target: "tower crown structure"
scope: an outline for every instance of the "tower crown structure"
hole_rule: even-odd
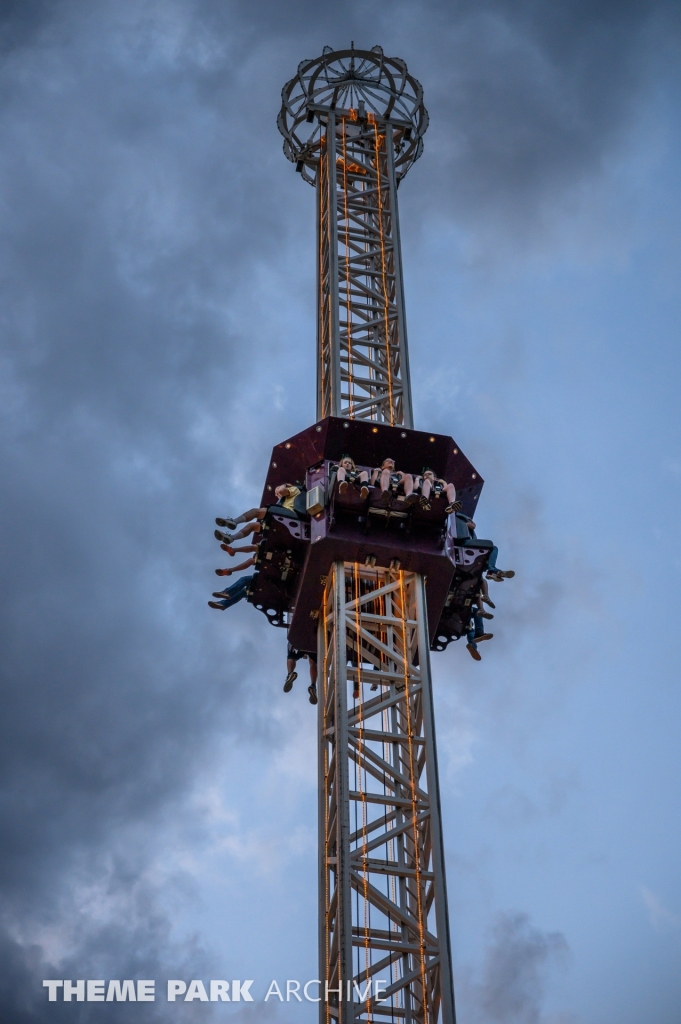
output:
[[[288,159],[297,164],[305,180],[316,185],[325,122],[330,114],[357,122],[370,115],[380,126],[390,121],[394,132],[396,179],[400,180],[423,152],[423,136],[428,126],[428,115],[423,103],[423,89],[418,80],[408,73],[406,63],[398,58],[385,56],[380,45],[368,50],[356,50],[353,45],[350,49],[334,51],[331,47],[325,47],[321,57],[301,62],[296,75],[282,89],[282,106],[278,119],[278,127],[285,139],[284,151]]]
[[[386,57],[379,46],[367,51],[353,48],[336,51],[326,47],[321,57],[300,63],[297,75],[284,86],[277,126],[284,137],[284,151],[305,179],[317,189],[318,291],[317,420],[332,416],[375,420],[392,426],[413,424],[397,202],[397,184],[421,153],[428,121],[421,84],[408,73],[404,60]]]

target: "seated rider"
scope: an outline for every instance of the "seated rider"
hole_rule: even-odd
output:
[[[498,549],[495,545],[491,551],[489,557],[486,578],[491,579],[497,582],[501,582],[505,579],[512,579],[515,575],[515,570],[510,570],[504,571],[496,568],[496,561],[498,554]]]
[[[453,483],[447,483],[444,479],[436,477],[435,472],[426,466],[420,479],[420,504],[426,511],[432,508],[430,497],[438,498],[445,492],[448,503],[444,511],[448,515],[461,508],[461,503],[456,501],[456,490]]]
[[[380,487],[381,494],[385,503],[389,504],[392,497],[392,492],[402,488],[408,505],[419,499],[414,493],[414,480],[412,475],[396,470],[393,458],[385,458],[379,468],[373,469],[371,477],[371,485]]]
[[[485,609],[485,604],[494,609],[495,607],[489,596],[489,590],[487,581],[483,576],[480,581],[480,589],[476,597],[476,602],[478,614],[481,618],[492,619],[494,616]]]
[[[483,620],[479,615],[474,614],[467,633],[467,649],[475,661],[482,660],[476,644],[493,638],[493,634],[485,632]]]
[[[235,534],[228,534],[215,529],[215,539],[230,545],[234,540],[242,539],[253,533],[260,532],[261,528],[261,523],[268,511],[267,507],[253,508],[237,517],[224,519],[216,518],[217,525],[233,530],[241,523],[249,524]],[[290,483],[279,484],[275,489],[276,504],[294,512],[294,501],[301,492],[297,486]]]
[[[504,571],[497,568],[496,563],[498,555],[498,547],[493,545],[488,560],[486,578],[491,579],[497,582],[501,582],[505,579],[512,579],[515,575],[515,571],[511,570]],[[475,534],[476,524],[470,517],[460,512],[456,512],[456,518],[466,523],[472,541],[477,539]]]
[[[360,497],[365,500],[369,495],[368,482],[369,478],[369,474],[367,470],[358,471],[352,458],[348,455],[343,455],[336,469],[338,482],[338,493],[343,494],[347,491],[348,485],[360,486]]]
[[[284,692],[290,692],[297,677],[297,673],[295,669],[296,663],[302,658],[307,658],[309,663],[310,683],[308,690],[310,703],[316,705],[318,701],[316,688],[317,678],[317,656],[316,652],[310,652],[295,650],[289,642],[288,644],[287,655],[287,676],[283,688]]]
[[[255,565],[257,561],[255,553],[258,550],[259,544],[246,545],[238,548],[234,548],[224,543],[219,546],[233,557],[238,552],[253,552],[252,556],[233,568],[215,569],[216,576],[229,576],[237,572]]]
[[[208,603],[210,607],[218,610],[225,610],[237,603],[246,597],[248,588],[254,577],[255,573],[241,578],[233,585],[220,592],[215,592],[212,596],[219,600],[209,601]]]

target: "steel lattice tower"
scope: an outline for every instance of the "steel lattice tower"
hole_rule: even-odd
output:
[[[319,700],[319,972],[330,998],[320,1003],[320,1023],[394,1020],[417,1024],[454,1024],[455,1019],[424,577],[395,565],[378,566],[335,560],[326,580],[318,622]],[[300,63],[297,75],[284,87],[279,123],[287,156],[316,191],[318,260],[317,417],[338,416],[409,428],[413,426],[397,200],[398,183],[421,152],[428,121],[420,86],[400,59],[385,57],[381,49],[332,51],[328,46],[320,58]],[[388,979],[381,1002],[366,981]]]

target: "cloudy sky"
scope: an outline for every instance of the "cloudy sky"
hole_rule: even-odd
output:
[[[302,685],[283,696],[285,637],[245,603],[224,614],[206,608],[218,562],[212,519],[257,501],[271,446],[314,420],[314,195],[284,158],[275,122],[281,88],[302,59],[351,42],[402,56],[423,86],[431,119],[423,156],[399,188],[416,426],[452,434],[487,480],[477,522],[518,575],[495,588],[494,640],[476,665],[459,643],[433,658],[458,1024],[678,1024],[681,1004],[680,725],[679,659],[681,453],[678,326],[681,219],[680,21],[678,5],[654,0],[288,0],[1,0],[0,87],[2,614],[0,1017],[9,1024],[73,1021],[313,1021],[313,1008],[261,1002],[269,980],[316,977],[316,833],[315,720]],[[47,1003],[42,979],[65,978],[254,978],[254,1005]]]

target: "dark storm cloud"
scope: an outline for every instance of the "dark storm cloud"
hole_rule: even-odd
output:
[[[4,965],[0,986],[0,1005],[3,1011],[3,1019],[14,1024],[28,1024],[35,1021],[100,1021],[153,1022],[167,1019],[164,1003],[126,1003],[81,1004],[62,1001],[47,1005],[42,979],[67,977],[75,981],[86,971],[90,978],[115,976],[121,978],[143,977],[155,980],[163,975],[165,968],[154,955],[154,950],[167,946],[166,922],[150,921],[146,927],[118,929],[107,927],[94,936],[86,953],[80,951],[77,959],[63,959],[58,969],[44,959],[40,946],[22,946],[7,936],[0,937],[0,956]],[[185,961],[175,965],[180,971],[201,974],[197,964]],[[179,1006],[174,1016],[186,1021],[185,1007]],[[157,987],[157,1000],[164,999],[163,987]]]
[[[262,40],[272,32],[280,33],[282,52],[313,54],[325,42],[344,48],[353,38],[357,46],[369,47],[380,41],[386,52],[404,56],[412,73],[423,83],[431,121],[427,136],[427,158],[412,173],[422,187],[411,186],[407,209],[442,214],[443,207],[461,224],[474,225],[483,216],[531,235],[546,214],[546,205],[574,189],[585,175],[593,174],[623,137],[641,92],[664,64],[676,59],[679,24],[678,7],[674,3],[638,0],[623,3],[568,0],[553,4],[541,0],[469,2],[383,2],[360,1],[338,5],[301,2],[283,6],[260,2],[250,6],[254,38]]]
[[[487,803],[486,811],[506,827],[524,825],[542,818],[559,814],[579,784],[575,772],[556,774],[547,780],[539,797],[533,799],[520,789],[509,784],[505,784],[492,794]]]
[[[413,209],[455,212],[470,225],[503,206],[535,213],[545,195],[595,168],[624,124],[645,72],[654,32],[668,8],[654,4],[434,4],[197,3],[4,3],[0,10],[0,121],[2,388],[0,473],[2,477],[2,715],[0,722],[2,919],[7,929],[0,1015],[11,1021],[44,1020],[45,1007],[30,994],[51,956],[29,936],[74,918],[73,888],[100,879],[113,899],[130,890],[171,807],[180,804],[220,734],[249,726],[255,737],[268,731],[246,687],[247,671],[264,625],[253,617],[226,641],[204,611],[214,556],[211,534],[216,476],[245,475],[243,450],[264,457],[268,445],[301,425],[310,415],[289,407],[280,417],[257,389],[265,374],[286,373],[279,335],[248,334],[232,313],[265,265],[277,269],[312,232],[311,198],[283,161],[274,122],[280,87],[302,58],[349,40],[403,54],[424,85],[433,123],[427,139],[430,198],[409,194]],[[150,886],[136,910],[136,923],[97,924],[85,918],[66,958],[77,978],[91,965],[110,975],[157,976],[160,962],[181,962]],[[501,924],[495,956],[519,1001],[535,999],[539,966],[557,949],[517,920]],[[505,993],[490,983],[485,1004],[498,1020]],[[107,856],[126,838],[125,859],[107,868]],[[253,319],[267,315],[267,301],[253,299]],[[243,497],[254,501],[258,482],[248,481]]]
[[[244,182],[225,145],[230,112],[214,121],[197,93],[200,74],[163,57],[145,25],[97,21],[93,8],[64,7],[64,18],[12,36],[15,45],[0,75],[6,101],[0,113],[4,254],[2,265],[4,364],[2,428],[3,654],[2,776],[4,919],[13,933],[30,931],[30,923],[79,919],[70,890],[105,874],[113,891],[125,891],[143,869],[147,837],[159,813],[181,797],[214,737],[242,719],[239,698],[250,646],[248,632],[232,640],[228,671],[205,613],[213,554],[205,480],[213,471],[201,444],[191,439],[198,410],[219,396],[228,404],[241,372],[239,345],[213,307],[216,290],[240,283],[241,265],[230,253],[248,250],[242,217],[256,224],[266,253],[274,235],[262,197],[242,215]],[[149,955],[169,951],[164,935],[140,914],[139,942],[123,923],[119,939],[106,927],[99,938],[83,916],[79,963],[94,963],[93,951],[104,942],[113,950],[133,949],[131,973],[145,970]],[[126,828],[133,849],[126,851],[127,875],[108,873],[100,857]],[[148,917],[157,914],[149,887]],[[15,1005],[7,994],[3,1016]]]
[[[48,3],[47,0],[4,0],[0,10],[0,52],[6,52],[18,47],[24,47],[29,44],[41,30],[50,17],[57,5]]]
[[[533,219],[548,200],[559,198],[562,190],[576,187],[583,175],[595,172],[627,126],[636,97],[651,72],[651,61],[659,52],[660,35],[674,19],[673,6],[650,3],[498,3],[464,4],[457,19],[447,18],[444,6],[438,9],[443,28],[437,39],[439,61],[434,68],[428,64],[423,75],[434,117],[430,142],[436,144],[442,192],[449,195],[458,219],[468,223],[483,211],[506,220]]]
[[[474,1019],[490,1024],[539,1024],[543,1018],[544,990],[548,970],[564,962],[569,953],[568,944],[561,933],[546,933],[530,925],[527,915],[519,913],[500,914],[493,930],[492,940],[486,952],[481,983],[472,986],[466,993]]]

